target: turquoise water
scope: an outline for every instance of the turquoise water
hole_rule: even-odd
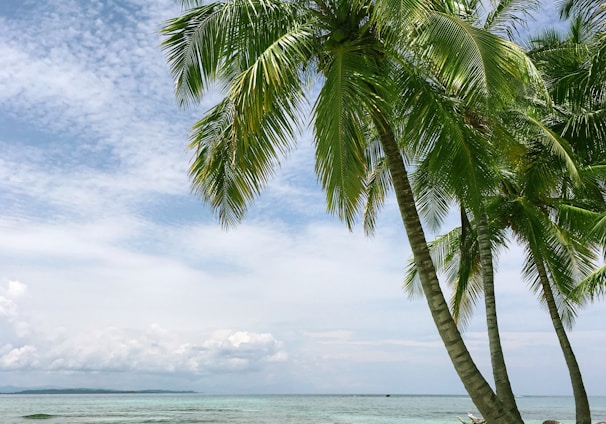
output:
[[[0,424],[10,424],[39,422],[55,424],[79,423],[134,424],[186,423],[309,424],[458,424],[457,416],[465,417],[468,411],[477,413],[469,398],[462,396],[362,396],[358,395],[328,396],[294,396],[212,396],[197,394],[161,395],[152,394],[105,395],[0,395]],[[517,400],[527,424],[537,424],[546,419],[557,419],[565,423],[574,423],[574,403],[571,397],[525,397]],[[606,398],[591,398],[594,421],[606,419]],[[34,419],[25,417],[33,414],[46,414],[45,419]]]

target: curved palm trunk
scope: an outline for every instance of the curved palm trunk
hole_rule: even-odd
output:
[[[451,315],[439,283],[434,265],[431,258],[404,163],[395,139],[386,122],[382,121],[377,124],[381,141],[391,175],[398,204],[427,302],[434,321],[456,371],[475,405],[489,424],[509,424],[516,421],[505,408],[476,366]]]
[[[535,256],[534,261],[537,269],[550,316],[569,371],[575,402],[577,424],[591,424],[591,417],[590,408],[580,369],[560,316],[553,294],[552,290],[543,261]]]
[[[494,286],[494,273],[492,251],[492,246],[490,240],[487,218],[485,212],[481,211],[480,217],[477,221],[477,230],[482,279],[484,292],[485,308],[489,346],[493,375],[495,383],[496,393],[503,403],[505,407],[516,420],[517,423],[522,423],[523,421],[516,403],[509,378],[501,344],[497,318],[496,301]]]

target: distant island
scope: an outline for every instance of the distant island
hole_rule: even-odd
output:
[[[186,394],[197,393],[193,391],[183,391],[161,390],[122,390],[100,389],[78,388],[74,388],[70,389],[30,389],[11,392],[4,394]]]

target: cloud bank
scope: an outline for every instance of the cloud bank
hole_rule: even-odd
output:
[[[217,331],[212,334],[198,336],[194,342],[184,342],[183,336],[154,325],[142,331],[111,327],[82,333],[71,334],[63,327],[40,335],[35,328],[23,320],[19,313],[18,299],[26,294],[27,286],[19,281],[8,281],[1,290],[0,303],[0,327],[12,342],[0,346],[0,371],[19,371],[34,370],[44,372],[126,372],[186,374],[193,378],[209,374],[257,371],[270,363],[285,361],[288,356],[281,343],[272,334],[229,330]]]

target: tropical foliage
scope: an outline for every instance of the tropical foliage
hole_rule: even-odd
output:
[[[591,423],[589,405],[579,367],[564,328],[571,327],[580,293],[594,294],[600,290],[603,269],[592,272],[599,251],[604,244],[604,238],[599,235],[606,208],[603,182],[604,140],[604,109],[603,82],[596,77],[601,71],[595,56],[599,42],[587,19],[576,15],[566,36],[551,30],[532,40],[533,50],[529,53],[542,71],[553,100],[553,106],[540,101],[520,102],[517,110],[505,115],[503,126],[510,128],[520,144],[501,157],[510,161],[502,163],[500,192],[487,197],[487,209],[491,223],[490,234],[493,250],[502,249],[507,241],[508,230],[527,251],[523,274],[548,310],[569,370],[576,403],[577,423]],[[437,239],[432,245],[434,261],[454,287],[451,305],[454,315],[463,325],[467,321],[475,304],[486,287],[480,264],[482,248],[479,243],[478,230],[463,213],[461,227]],[[416,292],[416,270],[412,262],[405,284],[411,293]],[[583,283],[578,282],[589,275]]]
[[[493,289],[493,250],[505,240],[505,229],[515,229],[521,240],[553,233],[543,244],[528,244],[529,258],[527,275],[535,275],[543,264],[560,314],[567,310],[570,282],[586,271],[578,259],[579,251],[589,259],[593,252],[576,245],[582,228],[571,225],[574,212],[581,209],[593,220],[600,206],[580,208],[602,190],[594,156],[582,163],[576,162],[577,153],[566,140],[591,136],[583,132],[596,124],[595,109],[586,114],[586,103],[573,103],[572,97],[582,94],[566,88],[568,74],[545,84],[527,55],[510,40],[517,32],[530,3],[509,0],[496,3],[494,10],[480,20],[480,1],[379,0],[231,0],[210,3],[184,0],[184,14],[165,23],[162,34],[179,104],[187,107],[199,101],[214,88],[225,95],[193,126],[189,145],[194,154],[190,174],[194,191],[213,208],[223,226],[233,226],[242,220],[250,204],[258,197],[280,164],[294,148],[301,128],[311,122],[316,156],[315,172],[326,193],[327,208],[351,228],[361,219],[367,232],[372,233],[380,209],[390,190],[394,192],[413,255],[414,271],[437,328],[457,373],[478,409],[490,423],[522,423],[507,374],[499,338]],[[433,258],[463,285],[455,291],[455,316],[466,316],[475,296],[485,293],[496,390],[496,395],[473,362],[445,300],[419,215],[438,227],[454,202],[461,209],[462,227],[433,245],[442,247],[442,260]],[[548,77],[549,47],[545,43],[535,54],[545,58],[541,68]],[[594,72],[580,91],[592,94]],[[586,190],[581,196],[577,188],[587,179]],[[546,86],[558,107],[551,108]],[[528,205],[514,202],[523,193]],[[549,268],[570,263],[570,269]]]

